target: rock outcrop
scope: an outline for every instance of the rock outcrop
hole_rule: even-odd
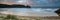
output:
[[[15,4],[11,5],[4,4],[0,4],[0,8],[32,8],[30,6],[20,5]]]
[[[60,17],[60,9],[59,9],[54,12],[57,13]]]

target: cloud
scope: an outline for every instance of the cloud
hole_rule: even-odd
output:
[[[47,6],[51,6],[55,7],[56,6],[60,6],[60,1],[58,0],[6,0],[8,1],[4,0],[0,0],[0,3],[5,4],[3,3],[7,4],[5,3],[10,4],[20,4],[29,5],[33,7],[42,7]]]
[[[32,5],[32,2],[29,0],[0,0],[0,3],[5,4],[11,4],[9,5],[13,4],[17,4],[28,5]]]
[[[32,0],[34,4],[32,5],[34,6],[38,7],[37,6],[41,7],[48,6],[60,6],[60,4],[59,0]]]

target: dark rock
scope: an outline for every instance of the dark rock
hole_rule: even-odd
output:
[[[32,8],[30,6],[20,5],[15,4],[11,5],[4,4],[0,4],[0,8]]]
[[[60,9],[59,9],[54,12],[57,13],[60,17]]]

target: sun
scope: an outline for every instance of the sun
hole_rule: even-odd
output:
[[[22,3],[25,1],[16,1]]]
[[[32,3],[30,0],[19,0],[15,3],[17,4],[21,4],[26,6],[29,5],[29,6],[33,4]]]
[[[21,3],[28,1],[26,0],[20,0],[16,2],[23,2]]]

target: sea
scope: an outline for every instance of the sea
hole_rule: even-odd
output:
[[[12,14],[22,16],[44,16],[42,17],[49,16],[58,16],[57,13],[54,12],[60,8],[0,8],[0,13],[8,14]]]

